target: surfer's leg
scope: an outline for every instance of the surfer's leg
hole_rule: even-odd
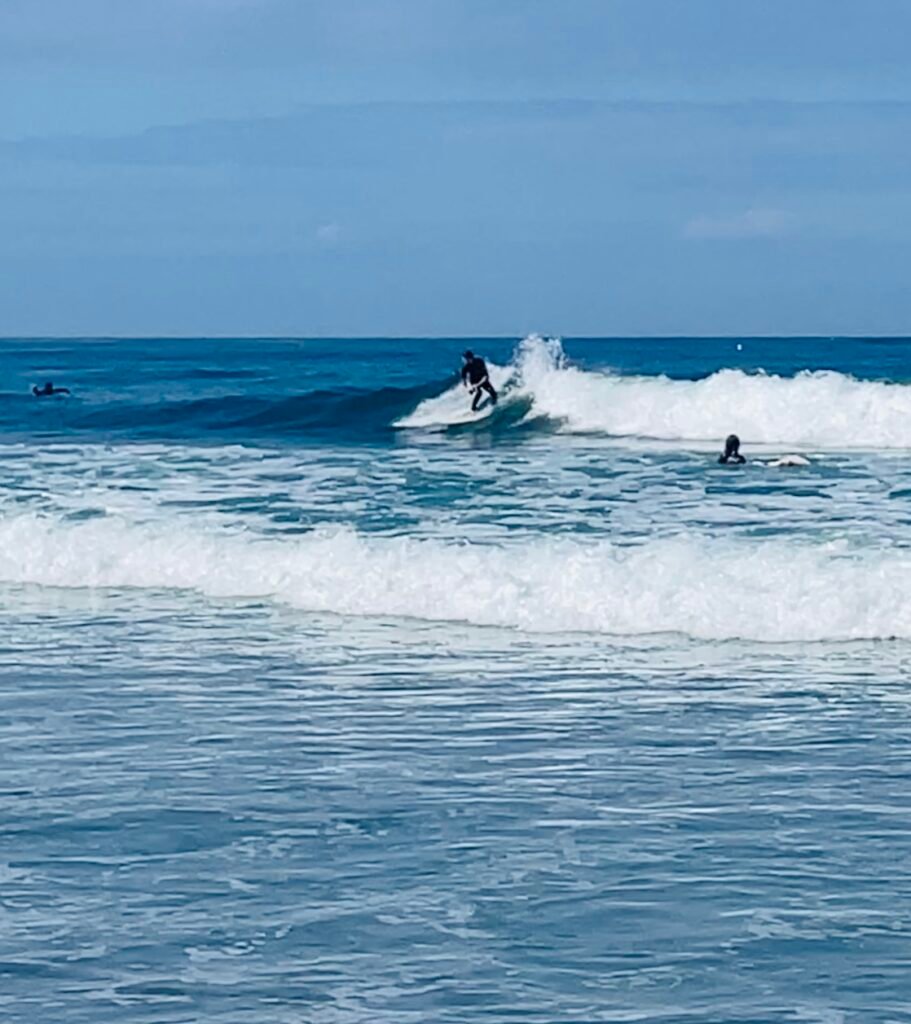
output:
[[[483,391],[481,385],[473,389],[473,399],[471,407],[472,411],[477,411],[478,406],[483,396]]]
[[[498,395],[488,378],[482,386],[487,392],[491,399],[491,404],[496,404],[498,399]]]

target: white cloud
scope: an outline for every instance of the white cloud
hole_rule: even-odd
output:
[[[787,233],[792,225],[792,220],[788,212],[775,208],[750,208],[743,212],[727,216],[696,216],[686,223],[683,230],[684,237],[694,239],[714,239],[725,240],[779,237]]]

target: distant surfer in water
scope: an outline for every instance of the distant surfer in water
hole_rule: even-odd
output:
[[[32,387],[32,392],[35,397],[43,397],[63,394],[70,395],[70,390],[64,387],[57,388],[49,380],[40,389],[37,385]]]
[[[737,435],[731,434],[726,438],[724,450],[718,459],[719,463],[724,464],[734,463],[735,464],[743,464],[747,460],[739,453],[740,441]]]
[[[482,399],[485,392],[489,395],[492,404],[496,404],[498,396],[490,381],[485,361],[468,349],[463,354],[464,365],[461,371],[461,378],[463,383],[474,397],[471,407],[472,411],[476,411]]]

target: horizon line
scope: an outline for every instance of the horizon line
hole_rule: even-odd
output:
[[[615,334],[609,335],[587,334],[556,334],[532,332],[528,334],[513,334],[365,335],[221,334],[125,334],[119,335],[89,334],[69,335],[47,334],[25,335],[0,335],[0,345],[12,342],[37,343],[51,341],[76,342],[116,342],[120,341],[169,342],[217,341],[232,342],[320,341],[345,343],[370,341],[381,342],[397,341],[452,342],[517,342],[529,337],[537,337],[567,342],[621,341],[662,342],[691,341],[757,341],[828,341],[885,342],[911,341],[911,334]]]
[[[750,340],[761,341],[796,340],[910,341],[911,334],[866,333],[850,334],[749,334],[583,334],[540,332],[519,333],[515,334],[324,334],[39,334],[20,334],[0,335],[0,342],[21,341],[299,341],[512,341],[534,336],[571,341],[735,341]]]

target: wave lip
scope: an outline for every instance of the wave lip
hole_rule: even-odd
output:
[[[746,443],[785,444],[836,450],[856,448],[911,448],[911,386],[857,380],[833,371],[804,371],[791,379],[727,369],[699,381],[678,381],[665,378],[623,377],[585,373],[571,369],[542,376],[532,383],[535,410],[560,421],[567,432],[589,432],[664,440],[714,441],[736,432]]]
[[[567,362],[559,340],[531,336],[520,343],[512,366],[490,368],[508,403],[521,399],[529,404],[524,420],[554,424],[557,432],[678,442],[718,443],[728,434],[737,433],[745,444],[782,445],[831,450],[911,448],[911,385],[860,380],[834,371],[804,371],[791,378],[725,368],[701,380],[677,380],[662,376],[628,376],[582,369]],[[457,387],[425,401],[395,425],[444,430],[464,418],[466,401],[463,390]]]
[[[177,520],[151,525],[108,516],[74,523],[28,513],[0,520],[0,583],[68,587],[177,589],[215,598],[269,599],[310,612],[462,622],[539,633],[582,632],[626,636],[672,633],[703,639],[778,642],[911,638],[911,550],[852,549],[838,544],[813,545],[775,540],[725,542],[724,548],[706,538],[677,538],[624,547],[605,542],[534,539],[508,547],[362,535],[344,527],[274,540],[250,533],[225,533],[192,528]]]

